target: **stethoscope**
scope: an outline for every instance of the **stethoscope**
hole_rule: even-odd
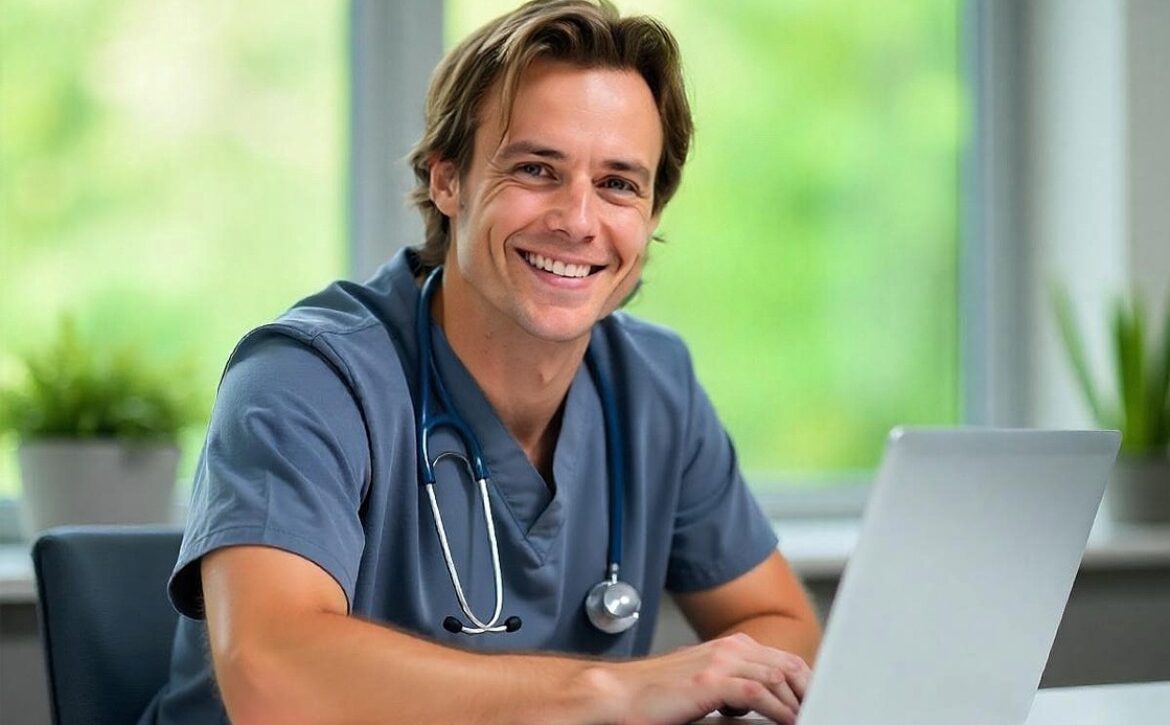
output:
[[[434,360],[430,308],[434,292],[441,285],[442,269],[440,265],[429,274],[423,284],[416,316],[416,333],[419,351],[419,387],[420,403],[416,424],[419,477],[426,490],[447,569],[460,606],[470,625],[453,616],[446,617],[441,625],[449,632],[471,634],[516,632],[523,624],[518,616],[510,616],[500,625],[503,591],[497,539],[488,492],[491,479],[478,439],[467,423],[456,411]],[[455,567],[434,490],[436,465],[446,457],[461,462],[478,487],[489,540],[495,588],[495,605],[491,618],[485,622],[471,610]],[[640,595],[632,585],[619,580],[622,546],[622,526],[625,462],[614,392],[602,374],[591,348],[586,352],[586,362],[601,399],[606,431],[607,463],[609,482],[609,542],[606,577],[589,591],[585,601],[586,614],[591,623],[600,630],[612,634],[624,633],[638,621],[641,603]],[[466,454],[449,451],[440,454],[432,460],[429,451],[429,437],[436,429],[449,428],[461,441]],[[437,412],[432,394],[432,380],[443,410]]]

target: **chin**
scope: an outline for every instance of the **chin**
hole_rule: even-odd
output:
[[[521,325],[526,332],[538,339],[552,343],[567,343],[576,341],[588,336],[597,320],[593,315],[583,315],[579,312],[574,312],[570,314],[559,314],[546,309],[525,316]]]
[[[561,326],[537,325],[526,326],[528,332],[534,337],[549,343],[569,343],[577,341],[584,337],[588,337],[592,329],[592,325],[581,327],[580,326],[569,328]]]

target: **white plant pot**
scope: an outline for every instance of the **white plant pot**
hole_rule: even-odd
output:
[[[1117,461],[1105,497],[1105,507],[1113,520],[1125,523],[1170,523],[1170,457],[1161,456],[1139,457],[1120,456]]]
[[[21,442],[18,453],[23,489],[23,521],[25,532],[30,538],[43,529],[66,524],[123,524],[166,523],[172,519],[172,501],[180,452],[176,445],[112,440],[83,441],[59,439]]]

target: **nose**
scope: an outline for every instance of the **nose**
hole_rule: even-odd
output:
[[[575,180],[563,185],[556,195],[554,202],[548,213],[548,224],[552,230],[562,232],[574,242],[589,242],[597,235],[598,217],[597,199],[591,180]]]

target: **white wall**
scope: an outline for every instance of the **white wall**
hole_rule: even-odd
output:
[[[1170,292],[1170,3],[1165,0],[1130,0],[1126,17],[1127,91],[1128,112],[1126,160],[1129,166],[1128,195],[1129,273],[1152,307],[1161,310]]]
[[[1091,425],[1053,323],[1050,293],[1052,283],[1060,279],[1071,290],[1092,363],[1103,381],[1110,378],[1106,317],[1113,297],[1135,285],[1145,293],[1164,295],[1170,275],[1170,125],[1170,52],[1165,39],[1170,36],[1170,4],[1160,0],[1114,0],[1110,2],[1069,2],[1065,0],[1033,0],[1025,16],[1027,45],[1023,60],[1024,84],[1024,233],[1029,249],[1024,261],[1028,266],[1026,299],[1030,321],[1025,341],[1028,423],[1041,426]]]

